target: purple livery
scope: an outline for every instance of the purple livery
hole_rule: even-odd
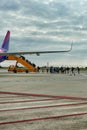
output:
[[[10,31],[7,31],[7,33],[5,37],[1,48],[0,49],[0,53],[7,52],[9,48],[9,44],[10,36]],[[7,56],[0,56],[0,62],[2,62],[2,61],[6,60]]]

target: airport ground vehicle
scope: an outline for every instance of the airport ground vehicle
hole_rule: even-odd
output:
[[[24,72],[29,73],[29,70],[26,68],[22,67],[18,67],[14,65],[10,65],[8,69],[8,72],[14,72],[15,73],[20,72]]]

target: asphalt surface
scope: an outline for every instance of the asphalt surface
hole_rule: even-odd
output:
[[[38,73],[34,74],[36,73],[27,74],[23,73],[15,74],[2,71],[0,74],[0,130],[86,130],[87,128],[87,74],[85,73],[77,74],[73,75],[65,74],[56,74]]]

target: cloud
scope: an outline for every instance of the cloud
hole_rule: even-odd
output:
[[[19,9],[19,7],[20,1],[16,0],[14,1],[10,0],[4,1],[6,0],[1,0],[0,3],[0,11],[15,11]]]
[[[39,58],[40,59],[36,61],[37,58],[32,56],[31,58],[35,60],[36,63],[40,64],[42,61],[46,62],[50,60],[55,61],[56,64],[58,64],[58,58],[61,62],[61,64],[65,64],[65,60],[70,63],[72,57],[73,61],[72,64],[77,64],[76,60],[77,61],[82,63],[80,64],[86,63],[86,58],[85,58],[85,62],[82,62],[82,58],[78,58],[80,57],[87,57],[86,51],[87,45],[86,46],[87,36],[87,5],[87,0],[64,0],[66,1],[58,0],[26,0],[28,1],[22,0],[14,0],[16,1],[10,0],[1,0],[0,3],[0,36],[1,34],[0,41],[2,42],[4,36],[7,30],[11,30],[11,38],[10,51],[19,51],[19,47],[21,51],[25,51],[30,50],[28,51],[37,50],[60,50],[69,48],[72,41],[74,42],[74,46],[73,48],[74,50],[69,54],[71,55],[65,54],[59,54],[47,55],[39,57]],[[75,56],[76,54],[76,58],[74,58]]]

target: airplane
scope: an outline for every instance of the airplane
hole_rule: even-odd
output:
[[[11,55],[19,55],[19,56],[27,54],[36,54],[38,57],[40,54],[53,53],[57,53],[68,52],[72,50],[72,45],[71,43],[71,48],[69,50],[55,51],[35,51],[21,52],[8,52],[9,48],[10,35],[10,31],[7,31],[7,33],[5,37],[2,45],[0,49],[0,62],[2,62],[7,59],[8,56]]]

